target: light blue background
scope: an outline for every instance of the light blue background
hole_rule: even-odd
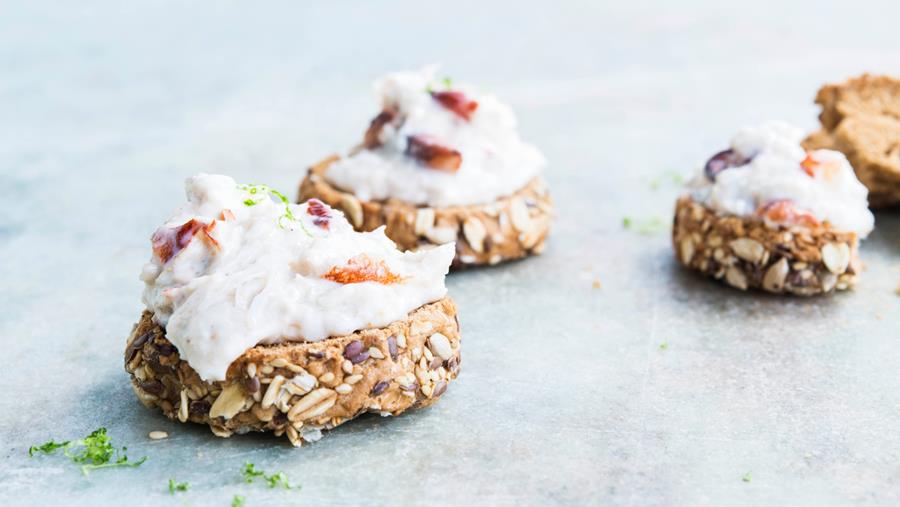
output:
[[[646,237],[621,228],[622,217],[669,219],[677,189],[669,183],[656,190],[650,182],[672,170],[686,174],[725,144],[736,127],[768,119],[785,119],[812,130],[817,124],[812,100],[819,85],[865,71],[900,72],[900,2],[840,2],[604,2],[7,2],[0,2],[0,186],[6,195],[0,211],[0,328],[4,365],[0,370],[0,503],[7,505],[228,505],[233,494],[246,495],[248,505],[732,505],[900,504],[900,348],[897,343],[900,320],[900,217],[878,213],[877,229],[861,250],[868,267],[855,293],[809,300],[741,294],[686,273],[675,265],[666,233]],[[559,214],[549,248],[542,257],[493,269],[454,274],[448,284],[460,307],[464,336],[462,375],[433,409],[395,419],[368,418],[343,426],[314,445],[296,451],[279,439],[257,435],[220,440],[203,427],[176,424],[138,405],[121,365],[125,337],[141,312],[139,270],[149,256],[149,235],[182,199],[182,180],[196,171],[216,172],[294,192],[306,165],[357,142],[377,109],[369,84],[383,72],[443,61],[447,74],[498,94],[518,111],[523,136],[543,149]],[[27,446],[47,440],[79,437],[104,424],[133,457],[150,456],[140,469],[98,471],[87,479],[62,458],[27,459]],[[284,470],[303,490],[289,493],[242,485],[237,472],[246,459],[269,471]],[[192,483],[190,492],[170,498],[165,485],[169,477]],[[145,435],[158,428],[172,437],[152,443]]]

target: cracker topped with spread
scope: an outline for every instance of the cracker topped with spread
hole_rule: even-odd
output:
[[[300,199],[317,198],[344,210],[357,230],[369,230],[385,224],[387,235],[403,249],[414,249],[424,245],[457,242],[455,265],[492,264],[541,252],[547,234],[552,204],[540,175],[546,162],[540,151],[519,139],[516,117],[509,107],[490,95],[480,93],[471,87],[437,79],[435,66],[419,72],[401,72],[388,75],[375,85],[382,109],[371,122],[361,144],[343,156],[333,157],[313,167],[301,184]]]
[[[208,423],[219,434],[257,430],[287,432],[294,444],[368,410],[396,414],[439,397],[458,369],[459,334],[454,305],[446,295],[444,280],[454,253],[452,244],[402,253],[381,229],[363,233],[354,230],[342,213],[317,200],[295,205],[280,193],[263,185],[239,185],[229,177],[201,174],[186,180],[187,201],[152,237],[152,257],[143,270],[145,312],[128,342],[125,363],[139,397],[147,404],[161,407],[169,417]],[[419,363],[425,346],[431,350],[423,368]]]
[[[673,239],[677,257],[684,264],[741,289],[758,288],[768,291],[807,295],[823,293],[851,287],[859,271],[857,252],[858,241],[873,229],[874,218],[867,206],[867,190],[856,178],[850,164],[841,153],[829,150],[806,151],[801,147],[802,131],[784,123],[772,122],[760,126],[741,129],[732,140],[730,148],[714,155],[687,185],[686,193],[677,203]]]

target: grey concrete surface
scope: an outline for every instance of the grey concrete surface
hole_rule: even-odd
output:
[[[900,72],[899,3],[871,2],[583,2],[188,2],[0,2],[0,229],[0,328],[4,365],[0,371],[0,502],[4,505],[229,505],[235,493],[252,505],[889,505],[900,504],[900,347],[897,342],[900,319],[900,215],[879,212],[876,230],[861,248],[867,268],[855,293],[807,300],[738,293],[699,278],[676,267],[665,232],[645,236],[621,227],[623,217],[669,220],[677,188],[666,175],[685,174],[724,144],[739,125],[780,118],[811,129],[817,126],[812,98],[820,84],[864,71]],[[464,339],[462,375],[436,407],[395,419],[368,417],[342,427],[308,448],[293,450],[283,440],[257,435],[218,440],[204,427],[175,424],[139,405],[130,390],[121,355],[127,333],[141,311],[139,269],[149,255],[149,235],[182,198],[182,179],[196,171],[219,172],[293,192],[305,166],[358,140],[375,109],[369,83],[381,73],[438,61],[455,79],[473,82],[511,102],[519,113],[522,135],[544,150],[559,214],[546,255],[525,262],[453,275],[448,286],[460,305]],[[61,457],[27,458],[28,445],[84,435],[100,425],[146,463],[138,469],[99,470],[87,478]],[[237,470],[248,460],[269,471],[283,470],[302,490],[283,491],[242,484]],[[169,496],[167,479],[190,482],[190,492]],[[168,430],[170,439],[150,442],[148,431]]]

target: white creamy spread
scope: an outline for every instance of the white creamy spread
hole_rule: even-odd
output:
[[[749,160],[745,165],[728,168],[716,174],[715,181],[711,180],[702,168],[688,185],[692,199],[720,212],[741,216],[759,215],[768,204],[785,202],[800,213],[810,215],[820,222],[829,222],[834,229],[855,232],[863,238],[873,229],[874,217],[868,209],[867,190],[858,180],[850,164],[842,153],[830,150],[815,150],[807,153],[800,145],[804,133],[799,129],[780,122],[771,122],[760,126],[743,128],[731,140],[731,150]]]
[[[365,328],[380,327],[401,319],[420,306],[440,299],[446,294],[444,279],[454,254],[454,244],[416,252],[400,252],[381,229],[365,233],[356,233],[341,213],[315,200],[297,206],[264,187],[239,186],[228,176],[199,174],[186,180],[187,203],[154,234],[154,254],[140,276],[146,285],[142,299],[180,354],[206,381],[224,380],[228,366],[249,347],[286,341],[319,341],[332,336],[341,336]]]
[[[388,75],[375,86],[384,110],[395,110],[399,125],[387,125],[379,135],[380,146],[363,149],[332,164],[325,175],[332,184],[352,192],[364,200],[382,200],[394,198],[410,203],[437,207],[490,203],[501,197],[515,193],[541,172],[546,160],[539,151],[519,138],[516,117],[511,109],[491,95],[483,95],[466,86],[450,86],[435,79],[436,67],[429,67],[419,72],[403,72]],[[454,173],[427,167],[407,153],[410,136],[419,136],[456,151],[461,155],[461,165]],[[477,103],[477,108],[466,118],[456,113],[436,99],[434,92],[460,92],[466,99]]]

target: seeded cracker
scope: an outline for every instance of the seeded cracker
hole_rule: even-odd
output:
[[[323,177],[329,165],[339,159],[335,155],[311,167],[300,186],[299,203],[314,197],[342,211],[358,231],[371,231],[382,225],[386,225],[386,234],[403,250],[413,250],[422,246],[447,243],[456,240],[456,254],[452,267],[457,268],[473,265],[495,264],[541,253],[544,249],[553,211],[553,205],[545,183],[539,177],[511,196],[486,205],[455,206],[439,208],[420,207],[394,199],[383,201],[361,201],[352,194],[339,190]]]
[[[673,244],[678,262],[741,290],[753,288],[770,292],[810,296],[852,288],[860,269],[857,234],[851,232],[837,232],[826,226],[773,226],[758,218],[720,215],[686,196],[677,200],[673,230]]]
[[[395,322],[383,328],[365,330],[319,342],[291,342],[250,348],[230,365],[225,382],[204,382],[165,337],[165,330],[154,323],[149,312],[145,312],[129,338],[125,353],[126,369],[131,376],[133,389],[143,404],[149,408],[158,407],[169,419],[209,425],[214,434],[223,437],[254,431],[273,431],[277,436],[286,435],[294,446],[320,439],[322,430],[329,430],[366,412],[397,416],[408,409],[427,407],[441,396],[458,373],[460,362],[460,334],[455,304],[448,297],[411,312],[406,320]]]

